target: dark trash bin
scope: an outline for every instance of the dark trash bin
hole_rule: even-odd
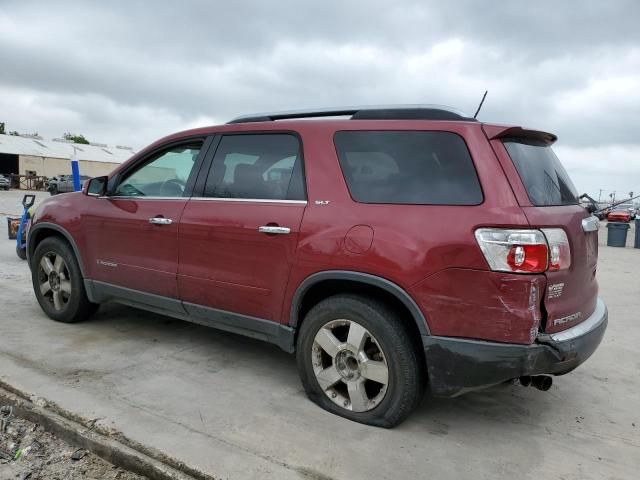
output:
[[[640,248],[640,218],[636,218],[635,223],[635,237],[634,248]]]
[[[629,223],[615,222],[608,222],[607,227],[608,231],[607,242],[607,246],[618,247],[625,247],[626,243],[627,233],[630,227]]]

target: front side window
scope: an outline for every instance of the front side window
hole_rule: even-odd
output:
[[[223,136],[214,156],[213,165],[206,182],[205,193],[206,197],[249,199],[297,200],[305,200],[305,193],[300,144],[296,136],[289,134],[239,134]]]
[[[187,181],[192,171],[202,143],[196,143],[171,148],[152,158],[126,176],[116,189],[115,196],[156,197],[182,197],[184,192]]]
[[[335,133],[334,140],[343,174],[352,197],[356,202],[367,203],[440,205],[476,205],[482,203],[483,195],[473,163],[464,140],[456,134],[447,132],[403,131],[344,131]]]

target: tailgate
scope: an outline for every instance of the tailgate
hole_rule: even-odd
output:
[[[598,246],[597,224],[588,212],[579,205],[578,194],[571,180],[550,146],[557,138],[549,133],[515,128],[503,129],[491,127],[485,130],[531,227],[538,229],[562,229],[566,235],[569,245],[570,266],[563,266],[558,270],[545,272],[547,279],[543,305],[546,315],[542,327],[546,333],[553,333],[575,326],[589,317],[596,308],[598,288],[596,277]]]
[[[596,273],[598,250],[598,231],[584,231],[582,220],[590,216],[581,206],[556,206],[552,207],[524,207],[523,211],[532,226],[541,228],[556,227],[563,228],[568,237],[571,255],[571,266],[564,270],[546,272],[547,282],[543,303],[546,313],[545,332],[554,333],[571,327],[588,318],[595,309],[597,299],[598,287],[596,279]]]

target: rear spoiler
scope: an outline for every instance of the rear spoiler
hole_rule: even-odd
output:
[[[551,133],[535,130],[527,129],[520,127],[512,127],[499,125],[483,124],[482,129],[489,140],[510,138],[511,139],[521,140],[524,143],[529,143],[544,146],[549,146],[556,142],[557,136]]]

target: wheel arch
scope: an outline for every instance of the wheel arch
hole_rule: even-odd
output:
[[[48,237],[55,236],[62,238],[68,242],[71,247],[76,258],[83,278],[86,278],[85,272],[81,255],[76,243],[71,234],[65,229],[59,225],[47,222],[42,222],[33,226],[28,232],[27,245],[27,260],[30,267],[31,265],[31,258],[33,255],[38,244]]]
[[[385,299],[403,307],[411,317],[413,325],[420,335],[430,335],[428,324],[424,315],[416,303],[404,289],[395,283],[382,277],[360,272],[344,270],[333,270],[319,272],[311,275],[301,282],[294,294],[292,301],[288,325],[297,330],[304,316],[309,309],[323,299],[331,295],[343,292],[345,287],[347,291],[380,292]]]

